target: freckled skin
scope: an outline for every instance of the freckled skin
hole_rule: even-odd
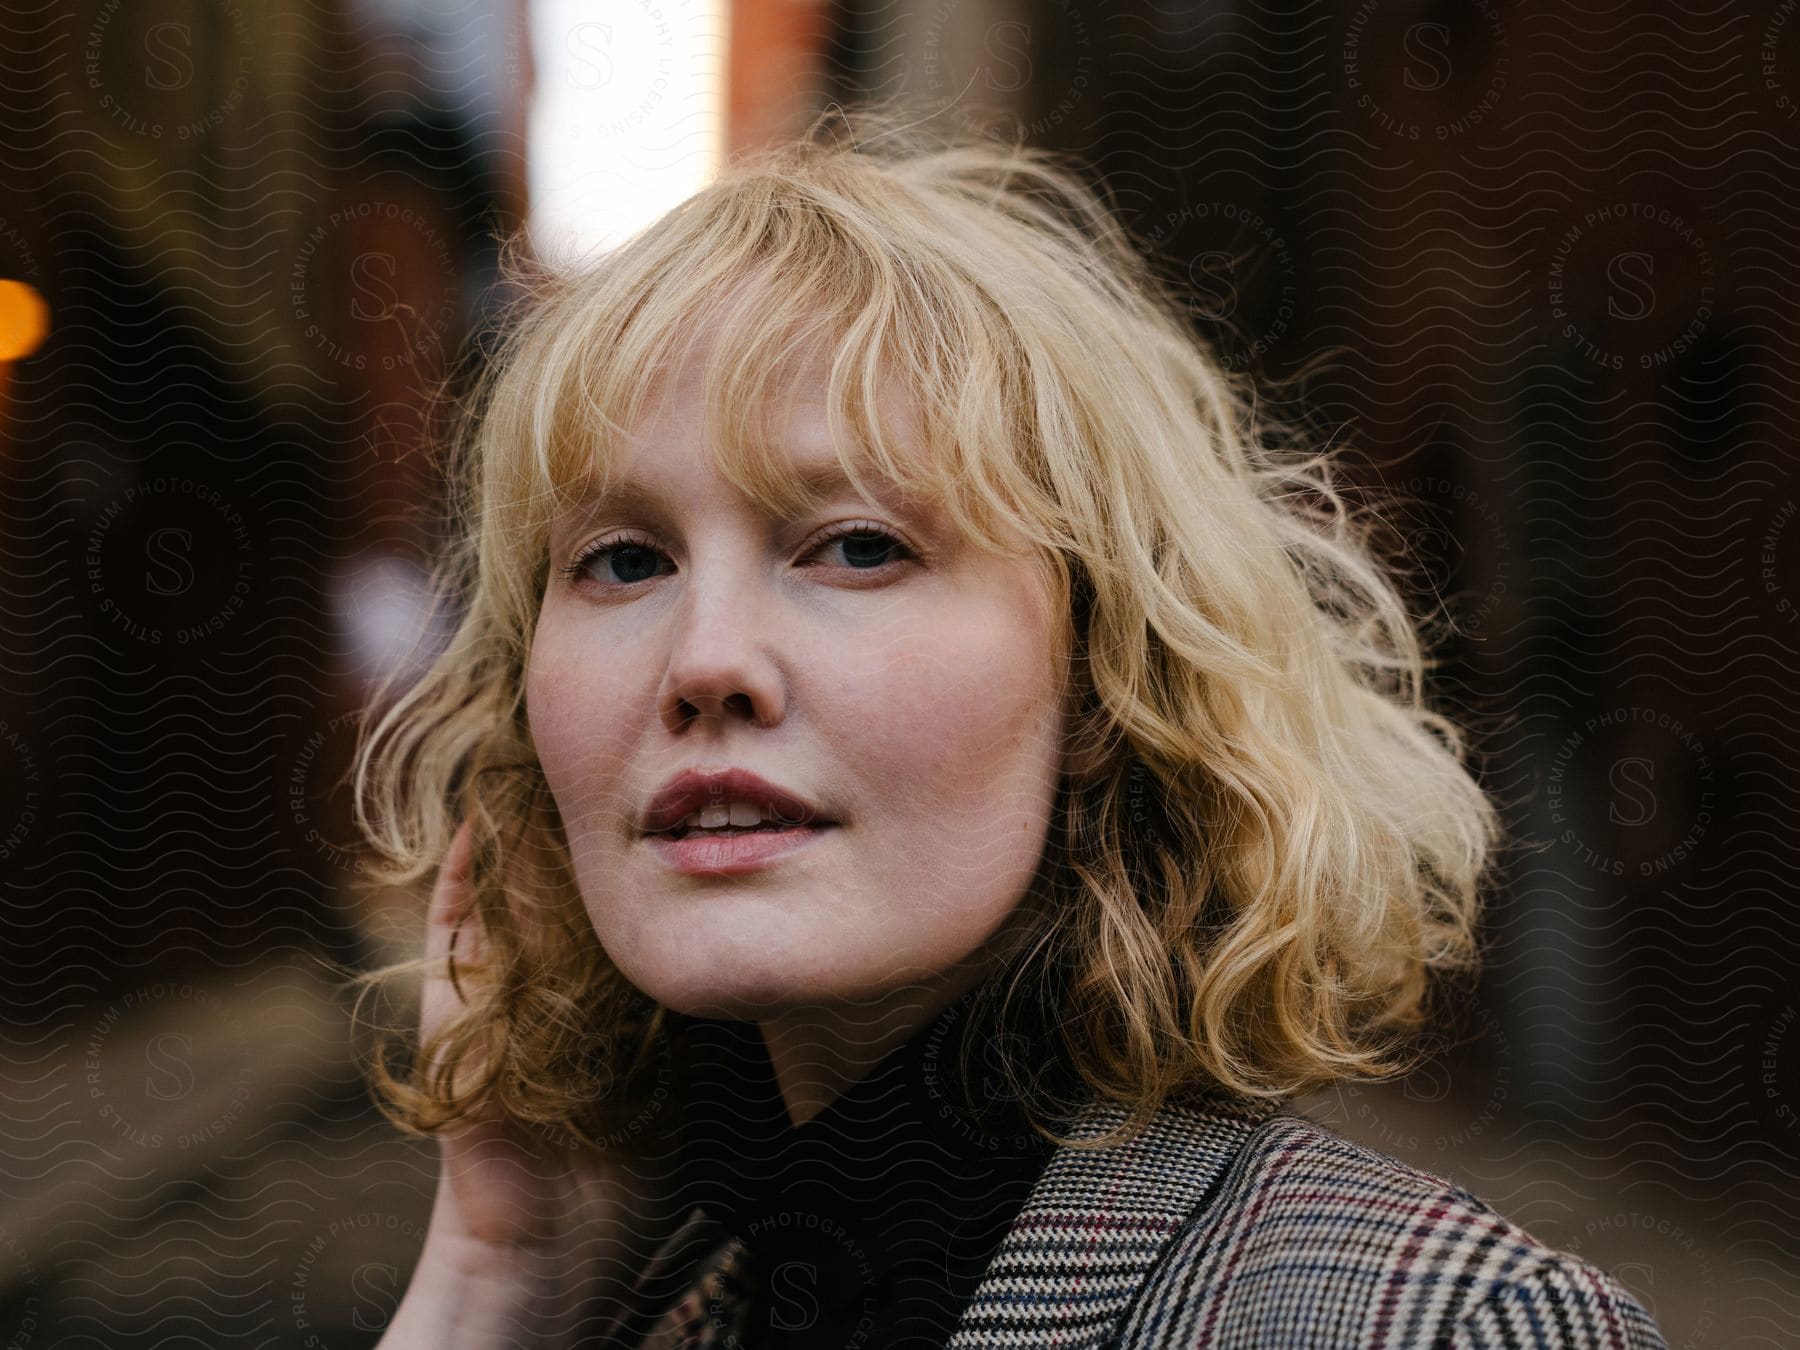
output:
[[[803,1007],[811,1027],[839,1012],[866,1014],[901,987],[935,987],[938,996],[903,1016],[908,1026],[973,982],[968,971],[1024,896],[1043,853],[1062,757],[1065,651],[1041,575],[1023,558],[1000,558],[957,540],[941,517],[867,504],[847,488],[796,520],[774,520],[709,466],[700,443],[697,363],[678,369],[625,448],[618,470],[656,489],[660,510],[565,517],[552,531],[550,576],[527,668],[527,707],[534,740],[569,839],[576,878],[599,939],[628,979],[657,1000],[682,1012],[774,1020]],[[679,770],[690,767],[745,767],[815,803],[843,825],[765,869],[735,877],[684,876],[668,868],[642,839],[637,825],[652,793]],[[821,530],[844,521],[886,527],[925,556],[869,567],[876,546],[817,541]],[[806,464],[831,459],[823,406],[795,400],[785,443]],[[651,550],[593,557],[575,580],[559,571],[587,546],[623,533]]]

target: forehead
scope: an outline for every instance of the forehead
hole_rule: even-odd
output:
[[[753,389],[735,386],[698,352],[651,384],[635,418],[610,437],[595,437],[558,496],[577,509],[646,507],[691,485],[694,470],[713,471],[772,510],[796,511],[823,500],[849,495],[896,506],[917,506],[940,494],[942,466],[931,465],[915,401],[900,381],[885,377],[846,408],[833,406],[827,394],[828,371],[815,359]]]
[[[597,475],[586,480],[568,505],[567,515],[580,516],[603,512],[626,514],[656,512],[686,495],[687,476],[667,473],[668,457],[649,446],[645,455],[627,464],[615,465],[615,472],[605,479]],[[806,501],[823,502],[854,496],[901,511],[922,511],[926,505],[920,495],[870,469],[857,483],[834,455],[794,455],[791,478]],[[781,503],[763,503],[773,510],[793,509]]]
[[[792,520],[831,500],[893,506],[929,532],[939,525],[994,552],[1010,551],[1039,474],[1021,471],[1020,401],[997,397],[1011,387],[973,370],[933,325],[928,332],[892,313],[866,321],[855,312],[814,314],[772,283],[757,282],[687,306],[660,302],[593,334],[580,325],[593,315],[551,313],[537,348],[543,360],[519,365],[516,397],[530,413],[519,456],[502,444],[493,457],[492,527],[539,541],[571,519],[585,524],[602,502],[643,506],[722,479],[775,519]]]

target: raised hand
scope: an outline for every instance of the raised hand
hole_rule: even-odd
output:
[[[574,1345],[615,1316],[646,1234],[641,1231],[641,1184],[615,1155],[551,1142],[527,1127],[491,1111],[440,1134],[439,1180],[430,1227],[418,1268],[380,1348]],[[486,958],[479,922],[470,917],[470,827],[463,825],[445,856],[430,902],[425,949],[431,962],[421,993],[421,1037],[425,1043],[465,1006],[446,970],[453,931],[463,921],[456,952],[459,981]]]

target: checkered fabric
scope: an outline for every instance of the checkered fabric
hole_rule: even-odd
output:
[[[636,1350],[732,1350],[747,1343],[749,1305],[760,1291],[758,1274],[744,1242],[728,1235],[701,1209],[695,1209],[676,1233],[661,1246],[650,1264],[652,1272],[679,1262],[682,1248],[692,1249],[696,1241],[706,1248],[696,1261],[689,1257],[691,1282],[636,1343]],[[607,1338],[610,1343],[627,1344],[630,1338],[615,1333]]]
[[[1219,1097],[1165,1108],[1134,1142],[1105,1151],[1059,1149],[1008,1233],[949,1344],[949,1350],[997,1350],[1001,1347],[1269,1350],[1357,1347],[1361,1350],[1513,1350],[1667,1350],[1664,1339],[1646,1311],[1610,1276],[1573,1255],[1548,1248],[1460,1186],[1353,1143],[1320,1125],[1267,1105]],[[1126,1114],[1117,1104],[1095,1104],[1079,1121],[1077,1137],[1096,1138]]]

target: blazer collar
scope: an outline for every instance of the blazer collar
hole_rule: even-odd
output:
[[[1280,1103],[1208,1092],[1165,1105],[1136,1139],[1104,1150],[1058,1147],[997,1251],[946,1350],[987,1350],[1021,1345],[1098,1346],[1107,1344],[1176,1230],[1215,1193],[1252,1130],[1275,1113]],[[1089,1102],[1066,1133],[1075,1140],[1099,1138],[1130,1115],[1122,1103]]]

